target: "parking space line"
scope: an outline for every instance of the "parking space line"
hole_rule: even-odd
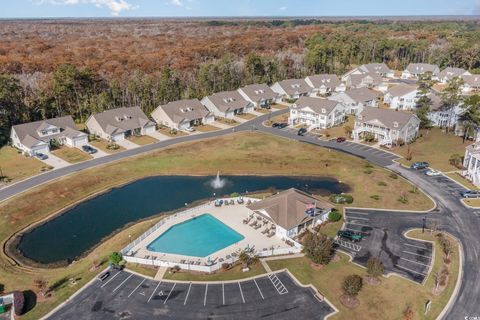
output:
[[[346,218],[349,219],[356,219],[363,220],[367,220],[367,221],[371,219],[367,218],[359,217],[355,217],[349,216],[351,215],[347,213],[347,214]]]
[[[263,300],[264,300],[264,298],[263,294],[258,285],[255,279],[253,279],[254,282]]]
[[[186,304],[189,294],[192,284],[190,281],[189,287],[187,292],[186,297],[184,301],[184,305],[186,305]]]
[[[349,222],[348,221],[345,223],[353,225],[357,225],[365,227],[372,227],[369,225],[364,224]]]
[[[122,272],[118,272],[113,276],[111,277],[113,278],[111,278],[100,287],[102,288],[104,287],[117,276]]]
[[[223,303],[221,304],[225,305],[225,294],[224,287],[224,283],[222,283],[222,291]]]
[[[176,284],[175,282],[173,286],[170,290],[169,293],[166,298],[163,304],[167,304],[166,303],[168,300],[176,285]]]
[[[146,279],[144,278],[135,288],[128,296],[129,297],[141,286]]]
[[[208,284],[207,282],[206,286],[204,300],[204,307],[206,304],[207,295],[208,289]]]
[[[410,269],[397,264],[396,266],[395,264],[395,267],[406,270],[407,271],[411,272],[424,276],[428,275],[427,274],[415,271]]]
[[[409,244],[410,243],[405,243],[405,245],[418,248],[425,250],[431,250],[429,249],[428,248],[415,245]]]
[[[420,254],[407,251],[402,251],[402,252],[410,254],[419,256],[431,259],[431,256],[424,255]]]
[[[155,288],[151,295],[147,301],[147,303],[150,302],[150,301],[154,295],[161,283],[161,281],[160,281]]]
[[[133,274],[129,274],[131,275],[129,276],[121,283],[112,291],[115,292],[117,290],[127,281],[133,276]]]
[[[240,282],[238,282],[238,284],[240,291],[243,303],[245,304],[245,299],[244,298],[243,291],[242,291]]]
[[[363,212],[357,211],[346,211],[346,213],[347,215],[351,213],[356,214],[365,215],[369,215],[370,213]]]
[[[411,260],[401,257],[399,258],[402,260],[403,260],[413,263],[421,265],[428,267],[431,265],[429,264],[427,264],[416,261]]]

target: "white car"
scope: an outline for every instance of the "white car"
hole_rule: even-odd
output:
[[[192,127],[189,127],[185,129],[185,130],[189,132],[193,132],[196,130]]]
[[[427,170],[425,173],[427,176],[437,176],[442,174],[440,173],[442,172],[438,171],[432,169]]]

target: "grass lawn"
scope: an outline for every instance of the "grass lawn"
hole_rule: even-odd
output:
[[[244,114],[240,114],[236,115],[236,117],[247,120],[251,120],[257,117],[256,116],[256,115],[249,113],[242,113]]]
[[[459,183],[467,188],[467,189],[476,190],[479,188],[466,179],[457,172],[449,172],[451,173],[447,173],[446,175]]]
[[[33,157],[26,157],[19,153],[17,149],[12,147],[6,146],[0,149],[0,167],[2,174],[6,176],[11,179],[10,183],[14,183],[26,178],[40,173],[51,169],[41,161]]]
[[[271,112],[271,110],[264,108],[256,108],[255,111],[259,113],[266,114],[270,112]]]
[[[480,207],[480,199],[463,199],[463,201],[467,204],[472,207]]]
[[[45,218],[72,204],[98,192],[147,176],[163,174],[182,174],[213,175],[219,170],[224,174],[247,174],[315,176],[333,177],[351,186],[354,199],[353,206],[373,206],[381,208],[426,210],[433,205],[428,197],[421,193],[409,194],[412,186],[404,179],[393,179],[389,177],[390,173],[378,167],[367,168],[364,160],[315,146],[256,132],[242,132],[214,138],[180,144],[116,162],[85,170],[56,180],[27,191],[0,204],[0,214],[3,218],[0,224],[0,237],[4,242],[11,236],[34,222]],[[86,257],[65,268],[28,270],[17,266],[2,252],[0,256],[0,278],[6,292],[16,289],[24,290],[32,289],[34,278],[43,277],[52,284],[65,278],[77,277],[81,278],[76,287],[62,286],[56,291],[54,296],[46,301],[38,301],[34,311],[27,314],[26,319],[36,319],[69,296],[95,274],[88,272],[92,259],[98,260],[105,257],[113,250],[120,250],[128,241],[130,233],[133,239],[159,219],[140,223],[133,229],[119,233],[102,244]],[[400,203],[392,194],[407,193],[408,200],[406,204]],[[380,200],[372,202],[370,194],[380,194]],[[379,186],[378,181],[385,181],[387,186]]]
[[[223,124],[233,126],[238,124],[238,122],[237,121],[233,119],[229,119],[221,117],[215,117],[215,121],[216,121]]]
[[[271,126],[273,123],[277,122],[278,123],[284,123],[288,122],[289,114],[287,113],[285,114],[283,114],[272,117],[268,120],[263,123],[267,126]]]
[[[97,148],[107,153],[115,153],[123,151],[127,150],[126,149],[118,145],[116,145],[120,148],[114,150],[106,148],[109,144],[109,142],[105,140],[101,139],[97,140],[88,142],[96,148]]]
[[[209,124],[204,124],[206,125],[201,125],[195,126],[195,129],[200,132],[208,132],[220,130],[221,129],[217,127]]]
[[[186,272],[180,271],[181,272],[172,273],[168,271],[165,274],[164,279],[170,280],[191,281],[224,281],[240,279],[251,277],[266,273],[266,272],[261,263],[259,262],[254,265],[250,267],[250,271],[246,272],[242,272],[242,265],[238,264],[233,267],[227,271],[222,271],[220,270],[215,273],[211,274],[197,273]]]
[[[435,319],[446,304],[454,289],[458,275],[459,263],[458,244],[452,256],[451,269],[451,274],[445,290],[437,296],[432,293],[433,285],[433,273],[439,269],[442,262],[440,246],[435,246],[435,259],[433,271],[429,276],[424,286],[412,282],[396,276],[383,277],[379,286],[372,286],[365,283],[358,297],[360,304],[352,310],[345,307],[340,301],[342,281],[346,276],[351,274],[366,275],[366,270],[350,262],[347,255],[340,253],[341,259],[326,266],[320,270],[313,269],[308,258],[303,258],[267,261],[272,270],[277,270],[288,268],[302,284],[312,284],[338,308],[340,312],[331,319],[403,319],[403,313],[407,306],[411,306],[414,312],[414,319]],[[428,314],[424,316],[424,305],[428,299],[432,301],[432,307]],[[422,236],[426,241],[434,238],[429,234],[422,235],[421,232],[414,231],[411,235]]]
[[[341,126],[333,127],[327,129],[319,130],[319,133],[326,136],[328,138],[344,137],[349,138],[345,132],[345,127],[348,126],[353,130],[354,126],[354,120],[355,120],[354,116],[349,115],[351,116],[348,116],[345,122]]]
[[[146,276],[154,278],[158,270],[159,269],[151,266],[146,266],[141,264],[133,263],[126,263],[125,267],[128,269]]]
[[[138,145],[144,145],[151,144],[157,142],[158,142],[158,140],[150,136],[146,135],[136,136],[133,135],[126,138],[130,141]]]
[[[443,171],[455,171],[459,169],[453,166],[449,162],[450,157],[454,154],[464,155],[466,146],[471,142],[462,144],[462,138],[451,134],[446,134],[437,128],[429,130],[421,130],[422,137],[418,138],[414,143],[397,148],[392,149],[391,151],[405,157],[399,161],[409,166],[416,161],[427,161],[435,169]],[[408,152],[409,148],[412,153],[412,160],[408,162],[405,158]]]
[[[169,137],[176,137],[189,135],[185,132],[181,131],[178,130],[174,132],[176,133],[172,133],[171,129],[167,127],[164,127],[157,130],[160,132],[160,133]]]
[[[271,107],[275,109],[286,109],[290,107],[290,104],[285,104],[287,105],[281,104],[272,104]]]
[[[66,147],[68,146],[63,146],[58,149],[51,151],[52,154],[70,163],[76,163],[92,159],[92,156],[87,153],[80,150],[81,149]]]
[[[340,230],[344,222],[342,218],[341,220],[340,220],[336,222],[329,222],[322,226],[320,230],[320,232],[332,238],[336,236],[338,231]]]

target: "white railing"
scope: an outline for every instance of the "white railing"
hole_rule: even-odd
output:
[[[300,253],[303,250],[300,248],[294,247],[291,247],[287,248],[280,248],[267,250],[261,251],[255,254],[259,257],[266,257],[279,255],[283,255]]]

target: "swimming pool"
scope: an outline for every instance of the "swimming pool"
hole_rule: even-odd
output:
[[[220,221],[211,215],[207,213],[171,227],[147,246],[147,249],[151,251],[189,256],[200,257],[205,257],[210,255],[243,239],[243,236]]]

